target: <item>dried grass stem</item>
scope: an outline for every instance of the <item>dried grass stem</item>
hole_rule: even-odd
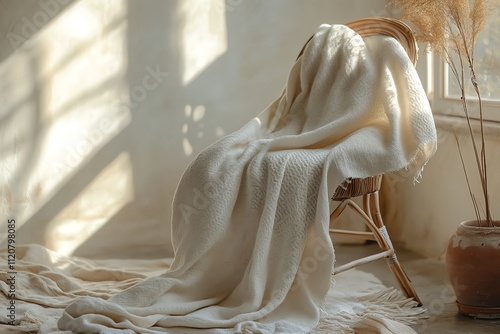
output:
[[[457,138],[457,145],[472,203],[478,221],[481,226],[495,226],[491,213],[489,198],[487,164],[487,158],[484,131],[484,118],[481,94],[474,68],[474,48],[478,35],[485,27],[488,16],[493,12],[493,5],[487,0],[391,0],[389,6],[399,12],[402,19],[407,21],[415,27],[417,41],[429,43],[433,51],[439,54],[448,65],[456,80],[461,92],[461,103],[467,122],[478,174],[480,179],[482,203],[484,203],[484,213],[480,206],[472,189],[471,183],[460,145]],[[479,106],[480,137],[477,141],[472,128],[468,100],[466,96],[466,68],[470,74],[470,78]]]

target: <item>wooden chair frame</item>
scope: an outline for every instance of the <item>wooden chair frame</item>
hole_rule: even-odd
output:
[[[403,269],[396,256],[395,250],[383,221],[381,214],[379,200],[379,190],[381,185],[383,174],[365,179],[357,179],[360,183],[365,182],[371,182],[375,181],[377,185],[373,192],[361,193],[356,196],[338,197],[334,196],[332,200],[340,202],[330,217],[330,225],[336,220],[347,207],[349,207],[360,216],[363,221],[368,228],[370,232],[346,230],[330,228],[330,233],[354,238],[360,238],[364,240],[372,240],[377,242],[381,250],[381,252],[352,261],[334,268],[334,275],[338,274],[358,266],[380,259],[385,258],[390,269],[406,297],[413,298],[421,307],[422,303],[413,287],[409,278]],[[353,180],[349,180],[343,184],[341,189],[348,192]],[[363,203],[361,207],[351,199],[362,195]]]

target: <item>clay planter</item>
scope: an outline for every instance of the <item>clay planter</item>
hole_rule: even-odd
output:
[[[500,227],[477,227],[477,221],[473,220],[461,223],[449,242],[446,257],[446,265],[448,276],[456,295],[458,308],[460,313],[472,317],[487,319],[495,319],[500,318]]]

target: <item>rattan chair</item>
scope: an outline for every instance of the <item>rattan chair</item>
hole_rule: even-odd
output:
[[[381,186],[383,174],[361,179],[349,179],[344,181],[336,190],[331,200],[340,202],[330,217],[330,228],[347,206],[353,209],[362,219],[370,231],[355,231],[329,228],[331,234],[376,241],[380,247],[381,252],[349,262],[334,268],[334,275],[350,269],[379,259],[385,258],[392,272],[405,295],[422,304],[409,279],[400,264],[396,256],[395,250],[381,216],[379,201],[379,191]],[[346,24],[363,37],[375,35],[385,35],[395,38],[406,50],[411,61],[416,65],[418,53],[416,40],[410,28],[404,23],[396,19],[384,18],[366,18]],[[351,199],[362,196],[362,207]],[[299,55],[303,52],[304,48]]]

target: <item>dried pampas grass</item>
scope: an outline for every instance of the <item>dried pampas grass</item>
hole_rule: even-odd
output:
[[[433,50],[441,55],[445,55],[454,52],[464,55],[468,53],[473,54],[473,47],[480,32],[485,29],[487,18],[494,8],[490,1],[486,0],[390,0],[389,6],[399,12],[401,19],[410,22],[416,31],[417,41],[429,43]]]
[[[415,34],[418,41],[428,43],[433,51],[437,53],[446,61],[458,84],[461,91],[461,103],[468,124],[468,128],[475,155],[476,165],[480,180],[482,193],[480,197],[483,200],[479,203],[471,187],[469,175],[459,146],[458,145],[460,156],[476,217],[480,226],[495,226],[490,209],[484,128],[483,107],[479,84],[476,77],[474,65],[474,47],[479,34],[486,26],[487,18],[496,11],[493,5],[489,0],[390,0],[389,7],[397,12],[403,21],[407,21],[415,30]],[[465,92],[466,80],[466,70],[470,75],[470,80],[478,101],[480,124],[480,138],[476,140],[471,126],[468,99]]]

